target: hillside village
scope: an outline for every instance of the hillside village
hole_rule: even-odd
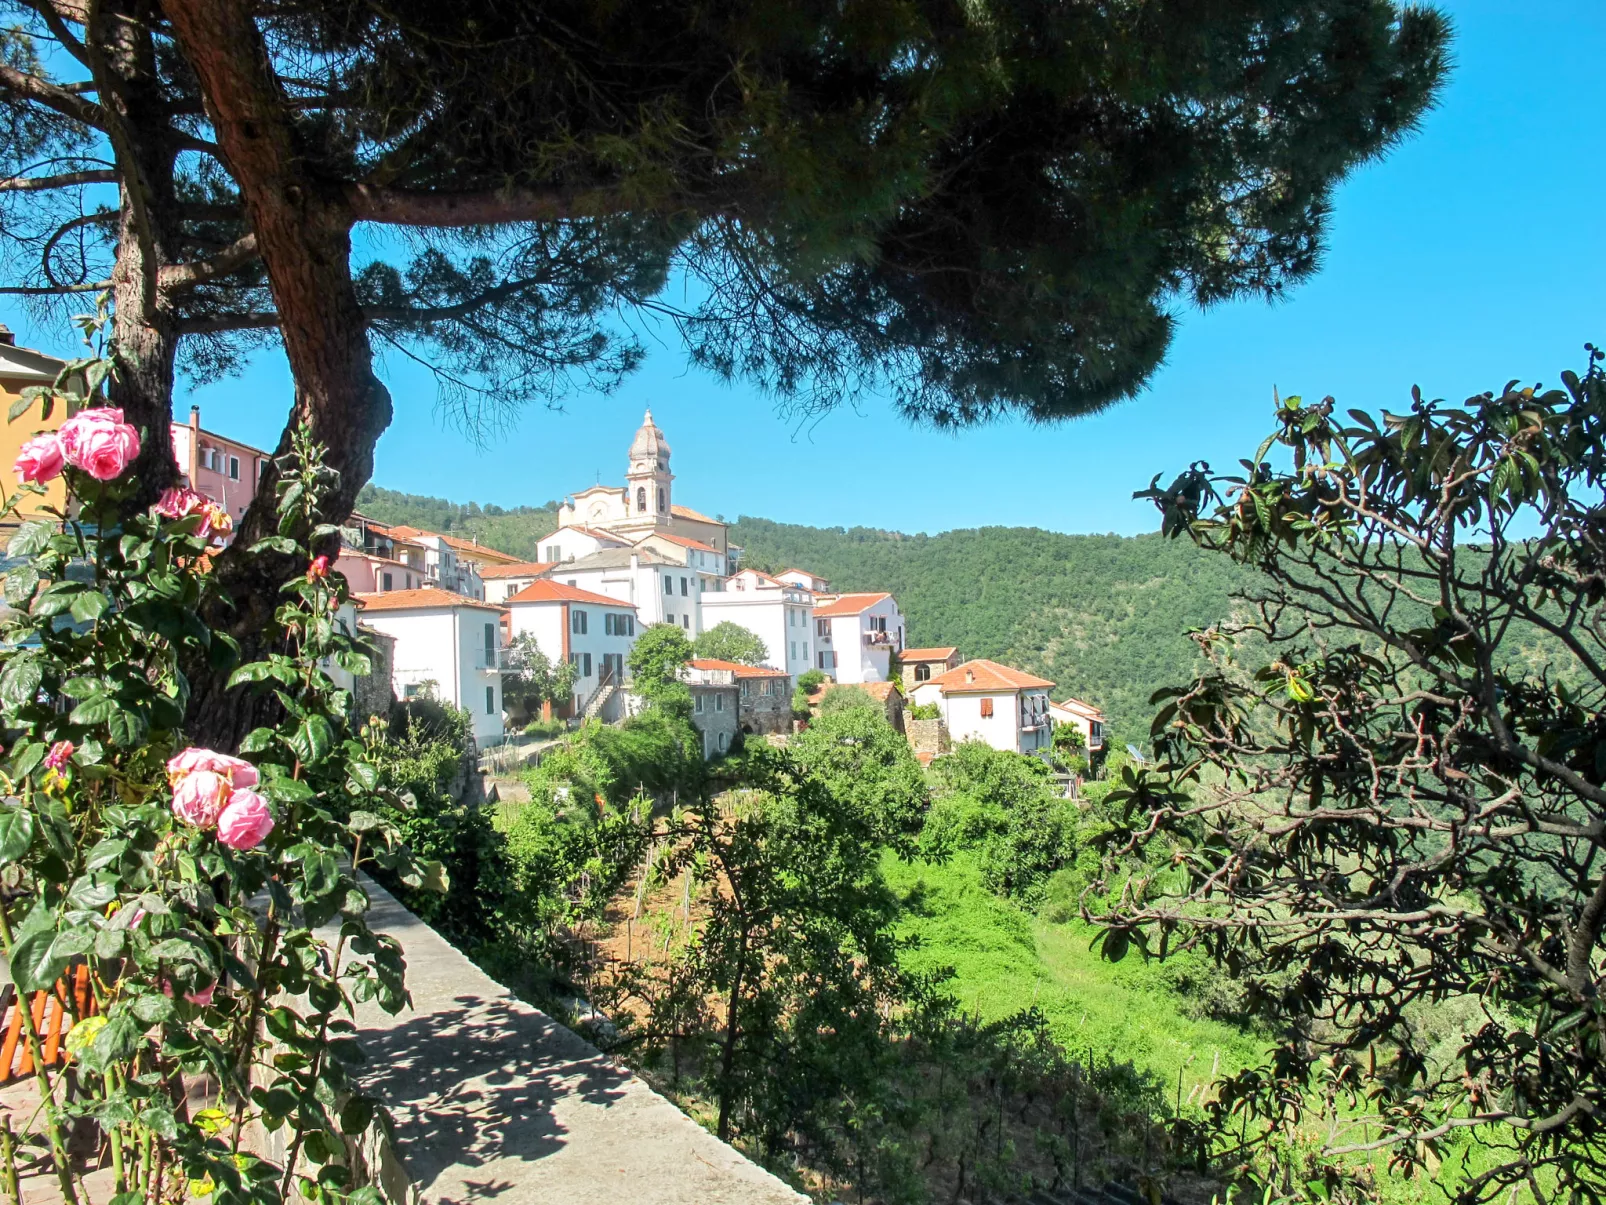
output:
[[[897,599],[886,591],[841,592],[803,566],[771,574],[742,566],[743,549],[731,543],[727,523],[675,501],[670,442],[648,410],[629,444],[623,485],[593,485],[568,497],[560,507],[557,530],[541,542],[541,561],[528,562],[460,537],[351,514],[334,567],[348,582],[355,604],[347,616],[380,647],[389,690],[398,700],[429,694],[468,713],[480,747],[501,743],[523,719],[503,704],[504,675],[519,672],[518,647],[526,636],[549,662],[576,667],[572,696],[544,709],[544,719],[620,721],[641,706],[631,689],[628,656],[641,633],[654,624],[676,625],[691,639],[725,622],[758,636],[768,654],[757,666],[695,657],[685,672],[706,757],[726,752],[741,735],[785,735],[802,720],[792,711],[793,692],[807,673],[816,705],[831,686],[858,686],[875,698],[925,762],[967,739],[1028,754],[1049,749],[1056,725],[1077,727],[1090,754],[1103,748],[1105,716],[1090,703],[1053,696],[1056,683],[991,660],[964,660],[958,647],[913,647]],[[199,406],[171,425],[174,458],[185,483],[238,519],[252,502],[270,453],[202,426]],[[0,383],[11,392],[53,380],[64,361],[14,344],[8,332],[0,334]],[[381,680],[359,694],[376,707],[386,693]]]

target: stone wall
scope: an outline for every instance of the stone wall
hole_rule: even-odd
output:
[[[951,752],[951,741],[946,725],[942,719],[917,719],[905,718],[905,733],[913,751],[918,755],[923,753],[937,756]]]
[[[740,723],[744,731],[756,734],[787,734],[792,729],[791,678],[748,678],[741,681],[740,710]],[[763,693],[766,685],[770,685],[770,694]]]
[[[356,679],[353,691],[356,715],[360,723],[372,715],[388,718],[393,700],[393,673],[395,637],[360,624],[360,635],[372,645],[372,674]]]
[[[721,686],[692,683],[691,688],[694,706],[691,718],[694,727],[703,735],[703,750],[705,758],[719,755],[729,750],[738,733],[738,690],[735,685]]]

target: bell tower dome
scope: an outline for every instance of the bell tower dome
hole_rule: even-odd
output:
[[[671,485],[673,478],[669,468],[671,449],[662,431],[656,424],[649,408],[630,446],[626,496],[628,516],[633,521],[650,521],[656,526],[669,527],[671,512]]]

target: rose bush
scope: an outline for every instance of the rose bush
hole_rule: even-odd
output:
[[[377,1190],[352,1182],[345,1142],[370,1124],[375,1108],[350,1082],[354,1004],[371,999],[392,1012],[404,1005],[403,962],[395,942],[367,928],[368,897],[353,867],[380,864],[412,886],[444,885],[438,866],[415,863],[380,812],[406,808],[409,800],[381,788],[370,746],[352,736],[351,699],[328,671],[367,672],[339,575],[299,574],[283,588],[273,655],[239,667],[233,641],[198,621],[209,553],[228,520],[192,491],[169,491],[149,513],[129,513],[135,485],[126,475],[140,439],[117,410],[70,398],[75,413],[57,432],[29,440],[15,466],[22,483],[5,504],[6,516],[28,516],[10,541],[3,593],[11,612],[0,623],[0,711],[6,734],[0,769],[0,934],[19,992],[50,991],[69,968],[87,963],[97,1016],[74,1019],[66,1066],[46,1067],[29,1009],[20,1010],[42,1097],[39,1135],[23,1134],[7,1175],[32,1153],[44,1156],[69,1202],[80,1197],[66,1135],[92,1129],[116,1183],[112,1205],[144,1205],[208,1192],[216,1203],[281,1201],[294,1185],[310,1200],[378,1200]],[[229,670],[235,688],[274,693],[283,722],[251,732],[237,752],[190,747],[181,730],[189,686],[181,667],[193,659]],[[280,461],[280,533],[259,545],[305,558],[335,533],[315,523],[316,500],[334,481],[317,446],[301,434]],[[287,1159],[277,1167],[247,1148],[253,1128],[287,1131]],[[61,512],[43,505],[43,483],[64,474],[69,503]],[[190,1112],[198,1088],[218,1107]]]

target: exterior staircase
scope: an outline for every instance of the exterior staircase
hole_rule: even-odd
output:
[[[603,671],[598,683],[582,710],[582,720],[589,720],[598,716],[617,692],[620,686],[610,666]]]

